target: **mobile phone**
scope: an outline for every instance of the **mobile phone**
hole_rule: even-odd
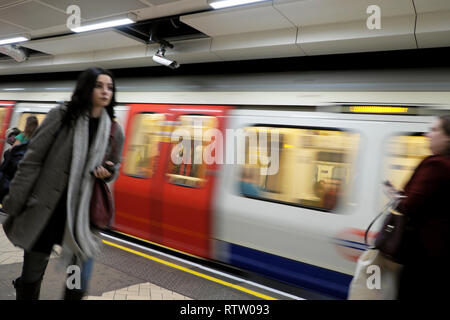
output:
[[[114,173],[114,165],[110,165],[106,163],[102,163],[104,164],[102,166],[112,174]]]

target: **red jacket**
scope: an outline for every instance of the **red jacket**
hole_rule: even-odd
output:
[[[437,258],[448,257],[450,249],[449,221],[450,215],[450,156],[429,156],[421,162],[406,185],[404,190],[406,197],[398,204],[396,210],[408,216],[411,220],[411,225],[417,230],[414,248],[410,248],[415,257],[411,257],[417,259],[420,257],[433,260]]]

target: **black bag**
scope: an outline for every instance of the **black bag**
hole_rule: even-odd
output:
[[[2,203],[4,198],[9,192],[9,188],[10,184],[13,179],[17,169],[19,163],[23,158],[26,152],[29,143],[28,141],[21,144],[15,146],[5,152],[4,160],[0,166],[0,203]]]
[[[406,243],[407,233],[407,217],[402,214],[392,213],[392,212],[385,218],[382,229],[379,232],[376,238],[375,243],[375,248],[379,249],[383,254],[393,261],[402,264],[404,261],[405,248],[404,247]]]
[[[391,211],[387,214],[382,227],[377,235],[373,248],[380,250],[381,253],[394,262],[402,264],[404,262],[407,240],[406,240],[408,233],[408,217],[398,212],[394,213]],[[371,227],[378,218],[384,214],[386,210],[390,210],[390,208],[394,202],[390,202],[385,208],[371,223],[367,229],[365,235],[365,241],[368,246],[367,236]]]

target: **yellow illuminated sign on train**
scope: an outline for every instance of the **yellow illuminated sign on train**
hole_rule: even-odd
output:
[[[391,114],[408,113],[408,107],[386,106],[349,106],[349,111],[355,113],[380,113],[387,114],[387,113]]]

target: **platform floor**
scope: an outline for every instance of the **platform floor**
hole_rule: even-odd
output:
[[[88,293],[84,300],[193,300],[186,296],[144,280],[106,265],[97,260],[94,264],[93,272]],[[23,259],[23,251],[13,246],[4,233],[3,229],[0,224],[0,300],[15,300],[15,290],[11,282],[15,279],[20,276]],[[57,258],[53,253],[46,271],[42,285],[40,298],[44,300],[58,300],[62,299],[66,278],[65,271],[58,266]]]
[[[217,270],[213,267],[203,265],[200,259],[194,262],[141,245],[128,238],[124,239],[113,234],[102,234],[103,245],[97,257],[95,258],[87,295],[84,299],[91,300],[240,300],[244,301],[255,300],[289,300],[320,299],[322,298],[299,288],[294,289],[275,281],[248,274],[239,270]],[[0,300],[15,300],[15,290],[12,284],[12,280],[18,278],[21,274],[23,259],[23,250],[12,245],[5,235],[1,225],[5,217],[0,214]],[[59,300],[63,297],[67,276],[67,266],[63,265],[57,255],[53,252],[43,279],[40,296],[40,300]]]

